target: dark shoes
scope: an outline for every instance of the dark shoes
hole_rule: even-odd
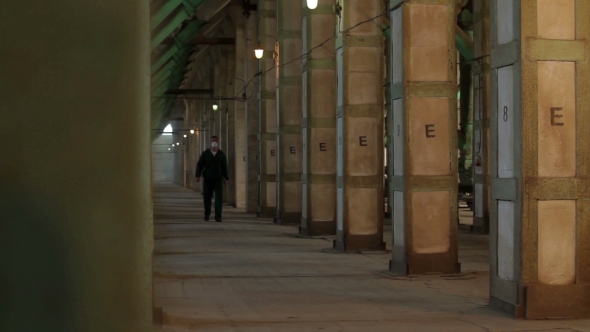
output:
[[[205,216],[204,219],[204,221],[209,221],[209,216]]]
[[[220,217],[216,217],[215,220],[217,222],[222,222],[222,219]]]

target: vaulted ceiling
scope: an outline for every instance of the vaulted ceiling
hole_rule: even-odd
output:
[[[174,94],[168,92],[193,83],[198,67],[211,60],[217,50],[216,45],[222,45],[233,44],[234,31],[232,22],[228,11],[230,7],[243,7],[257,4],[255,0],[152,0],[150,4],[151,16],[151,60],[152,128],[162,129],[174,106],[179,101]]]

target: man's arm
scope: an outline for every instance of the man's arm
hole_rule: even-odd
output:
[[[195,177],[198,179],[200,178],[202,174],[205,167],[205,162],[204,153],[202,153],[197,164]]]

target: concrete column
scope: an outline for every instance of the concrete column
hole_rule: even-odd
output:
[[[219,137],[220,147],[226,154],[227,158],[229,159],[227,147],[228,147],[227,126],[227,100],[224,98],[231,97],[228,92],[228,77],[227,70],[229,53],[228,52],[227,46],[219,46],[219,54],[218,71],[216,74],[216,102],[219,106],[218,111],[216,111],[216,116],[219,124],[218,127],[219,131],[217,136]],[[224,203],[227,203],[228,189],[227,182],[223,192],[223,199]]]
[[[475,0],[473,4],[474,12],[474,40],[476,61],[472,62],[474,89],[474,119],[473,142],[473,165],[474,201],[473,231],[482,234],[489,234],[489,129],[490,107],[490,55],[490,0]]]
[[[2,216],[0,277],[4,294],[0,322],[1,331],[79,331],[98,332],[146,331],[152,326],[152,280],[151,261],[153,241],[150,176],[150,60],[149,5],[147,1],[131,0],[100,2],[84,2],[66,0],[40,7],[36,1],[2,2],[0,47],[3,51],[0,55],[0,138],[4,157],[0,158],[0,209]],[[39,23],[43,27],[17,24],[25,21]]]
[[[259,23],[259,40],[265,51],[264,58],[259,61],[259,71],[264,74],[260,77],[259,92],[259,123],[260,121],[259,131],[260,195],[259,217],[271,218],[276,216],[276,194],[277,190],[276,185],[276,155],[277,151],[276,140],[277,115],[276,94],[276,78],[274,69],[275,65],[274,55],[276,43],[276,1],[274,0],[260,0],[258,5]]]
[[[247,98],[245,105],[245,109],[247,125],[247,153],[246,157],[247,167],[247,200],[246,204],[248,213],[258,213],[259,190],[258,175],[259,177],[258,162],[258,130],[259,124],[258,113],[258,90],[259,78],[257,77],[258,71],[258,61],[255,56],[254,51],[258,43],[258,18],[253,12],[247,20],[245,33],[246,41],[245,66],[245,79],[248,85],[245,91]]]
[[[235,207],[240,208],[246,208],[247,196],[247,169],[246,165],[247,145],[247,133],[246,102],[242,100],[234,102],[234,129],[235,135],[234,139],[235,155],[235,173],[234,177],[235,191]],[[235,22],[236,26],[236,38],[235,59],[236,59],[234,83],[235,91],[234,95],[242,97],[247,90],[245,86],[246,60],[247,45],[245,33],[245,20],[243,16],[239,21]]]
[[[282,224],[301,223],[301,200],[302,148],[302,91],[301,84],[302,76],[301,72],[302,26],[302,2],[293,0],[276,0],[277,12],[277,31],[279,55],[276,87],[277,117],[277,207],[275,223]]]
[[[457,55],[455,46],[456,0],[436,1],[412,1],[398,5],[391,1],[391,23],[392,39],[391,81],[392,116],[388,118],[393,151],[390,166],[390,195],[393,199],[393,241],[391,270],[402,274],[423,274],[433,272],[452,273],[459,272],[457,230],[458,226],[457,217],[457,157],[456,69]]]
[[[220,46],[220,61],[219,59],[220,68],[218,76],[219,84],[219,92],[218,97],[222,97],[216,102],[219,106],[218,113],[219,123],[220,123],[219,127],[220,147],[223,150],[227,153],[228,140],[227,139],[227,100],[224,98],[233,97],[233,94],[231,95],[228,94],[228,57],[229,56],[228,52],[227,47]]]
[[[337,75],[337,236],[335,248],[342,251],[377,250],[384,250],[383,233],[384,205],[384,156],[383,128],[384,106],[384,38],[378,20],[352,27],[363,21],[379,16],[385,11],[382,0],[353,1],[346,0],[341,2],[343,7],[338,29],[344,33],[339,34],[336,43]]]
[[[303,78],[302,82],[303,96],[303,156],[302,205],[301,234],[311,236],[336,234],[336,84],[335,56],[334,52],[335,44],[332,40],[306,57],[303,67]],[[312,48],[322,43],[334,35],[336,20],[333,7],[333,0],[322,0],[316,9],[310,11],[303,0],[304,9],[303,28],[303,54],[307,53]]]
[[[491,168],[490,236],[491,240],[491,291],[490,306],[527,319],[545,319],[553,317],[590,317],[590,197],[587,189],[590,170],[588,166],[590,133],[587,128],[590,118],[590,95],[587,90],[590,85],[590,68],[587,42],[590,37],[590,2],[569,0],[507,1],[493,0],[491,4],[492,28],[491,63],[492,67]]]
[[[226,202],[230,205],[235,206],[236,202],[236,151],[235,110],[236,100],[228,100],[225,111],[227,119],[227,132],[228,130],[226,152],[228,159],[228,169],[230,177],[230,180],[227,184],[227,188]],[[235,79],[236,75],[236,46],[231,46],[229,50],[227,78],[228,78],[227,93],[228,96],[233,97],[236,95],[235,83],[238,81]]]

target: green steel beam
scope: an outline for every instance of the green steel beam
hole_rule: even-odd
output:
[[[175,37],[176,43],[184,44],[193,38],[199,31],[202,27],[208,23],[207,21],[192,20],[185,23],[181,29]]]
[[[161,69],[153,74],[155,75],[152,75],[152,78],[156,80],[160,78],[162,74],[163,75],[168,75],[172,70],[176,64],[172,61],[169,61],[164,67],[160,68]]]
[[[153,85],[151,89],[151,94],[152,92],[153,96],[159,96],[159,94],[157,94],[158,91],[163,88],[166,90],[170,84],[169,85],[170,80],[171,79],[167,78],[166,79],[160,82],[156,85]]]
[[[153,16],[152,14],[150,25],[151,25],[151,29],[152,31],[160,25],[165,19],[167,17],[182,3],[182,0],[170,0],[164,4]]]
[[[152,38],[151,45],[152,50],[158,46],[178,27],[189,15],[184,9],[179,7],[179,8],[171,21],[165,26]]]
[[[466,32],[462,30],[459,26],[455,26],[456,34],[456,45],[457,49],[464,58],[470,60],[474,59],[474,48],[473,41]]]
[[[168,89],[168,85],[162,85],[162,86],[155,90],[154,90],[152,95],[155,97],[159,97],[163,95]]]
[[[163,78],[158,81],[154,81],[153,86],[152,84],[153,89],[151,90],[156,90],[154,89],[158,87],[163,83],[165,83],[168,79],[168,77],[165,77]]]
[[[186,24],[181,30],[178,35],[175,39],[175,43],[151,66],[152,73],[156,71],[171,58],[175,57],[179,55],[183,57],[189,54],[194,46],[190,45],[184,45],[189,41],[195,36],[197,35],[199,31],[207,22],[203,21],[193,20]]]
[[[183,0],[183,6],[191,13],[196,11],[197,7],[198,7],[206,0]]]
[[[157,108],[158,107],[162,106],[164,104],[165,100],[166,99],[160,98],[154,98],[152,104],[153,106]]]
[[[158,81],[154,82],[152,86],[152,91],[159,87],[163,84],[167,86],[168,84],[169,77],[164,77]]]
[[[173,45],[163,54],[151,65],[151,72],[152,74],[156,72],[156,71],[164,65],[165,65],[168,60],[174,56],[179,49],[176,45]]]

